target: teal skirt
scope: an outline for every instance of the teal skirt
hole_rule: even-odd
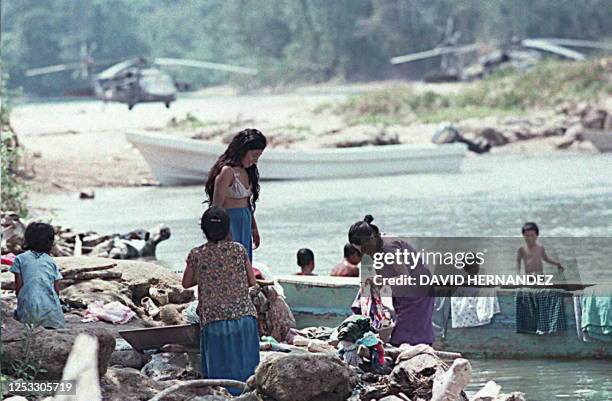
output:
[[[259,363],[259,336],[256,318],[252,316],[248,316],[235,320],[225,320],[208,323],[201,328],[200,337],[200,345],[202,360],[202,377],[213,379],[231,379],[246,382],[249,377],[254,374],[255,369]],[[235,388],[227,388],[232,395],[237,395],[242,392]]]
[[[233,241],[241,243],[246,249],[250,261],[252,261],[252,213],[250,207],[245,207],[241,208],[228,208],[226,211],[230,218],[230,229]]]

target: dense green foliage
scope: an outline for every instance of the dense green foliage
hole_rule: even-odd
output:
[[[21,158],[21,150],[18,146],[17,138],[10,124],[11,92],[7,90],[4,75],[0,80],[0,155],[1,167],[0,176],[1,180],[0,185],[0,209],[4,211],[14,211],[23,216],[27,215],[25,186],[18,176]]]
[[[401,85],[388,89],[382,89],[355,96],[335,106],[330,106],[333,112],[343,115],[349,124],[374,123],[408,123],[413,121],[434,122],[482,116],[511,114],[526,111],[533,107],[549,107],[573,101],[592,100],[606,96],[612,96],[612,60],[596,60],[576,62],[543,62],[526,71],[503,71],[471,84],[458,93],[441,94],[430,91],[418,93],[409,85]],[[323,107],[318,112],[326,111]]]
[[[23,74],[27,68],[78,60],[81,43],[97,43],[96,58],[110,60],[139,55],[184,57],[258,67],[261,72],[254,81],[218,72],[176,71],[180,78],[202,84],[220,83],[232,80],[241,85],[280,84],[303,81],[314,82],[332,79],[365,80],[390,77],[403,71],[389,64],[389,57],[426,49],[441,43],[448,18],[453,16],[455,28],[461,32],[460,44],[477,40],[491,43],[515,36],[522,37],[545,37],[549,36],[600,39],[612,36],[612,3],[608,0],[268,0],[147,1],[141,0],[3,0],[2,5],[2,52],[12,79],[11,86],[23,86],[27,93],[58,94],[68,87],[84,87],[86,82],[75,80],[69,72],[27,80]],[[436,66],[433,61],[420,66]]]

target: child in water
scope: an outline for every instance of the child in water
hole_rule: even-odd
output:
[[[297,273],[295,275],[315,275],[313,273],[315,266],[314,255],[313,251],[307,248],[303,248],[297,251],[297,263],[299,267],[300,265],[301,271]]]
[[[361,252],[356,248],[349,243],[344,245],[344,258],[342,262],[332,268],[330,275],[340,277],[359,277],[359,268],[358,266],[361,261],[362,257]]]
[[[65,324],[64,318],[59,298],[59,280],[63,278],[58,267],[49,253],[53,247],[55,234],[52,226],[45,223],[34,222],[28,225],[25,232],[25,247],[27,251],[17,256],[10,270],[15,276],[15,289],[17,296],[17,308],[14,315],[19,321],[42,326],[46,328],[63,328]]]
[[[564,271],[560,262],[550,259],[546,254],[544,247],[537,243],[537,239],[539,235],[539,229],[536,223],[532,222],[526,222],[522,228],[522,232],[525,242],[525,246],[520,247],[517,252],[516,265],[517,269],[517,273],[521,273],[521,262],[524,263],[525,269],[525,274],[543,274],[543,261],[558,267],[560,271]]]

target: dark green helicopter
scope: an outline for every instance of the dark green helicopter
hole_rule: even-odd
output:
[[[130,111],[137,103],[154,102],[164,103],[166,107],[170,107],[171,102],[175,101],[179,85],[160,67],[184,67],[223,71],[233,73],[252,75],[258,74],[255,69],[225,64],[188,59],[168,58],[152,58],[138,57],[125,60],[114,64],[98,73],[91,73],[95,66],[102,62],[95,62],[91,54],[96,47],[92,46],[89,50],[85,45],[81,49],[81,62],[54,65],[30,69],[26,71],[25,75],[31,77],[73,70],[78,70],[83,78],[90,78],[94,97],[107,102],[115,102],[126,103]]]

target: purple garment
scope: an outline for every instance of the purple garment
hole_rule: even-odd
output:
[[[396,286],[392,286],[392,300],[396,315],[396,324],[391,337],[390,344],[397,346],[406,343],[413,345],[422,343],[431,344],[435,341],[432,320],[435,297],[430,287]],[[402,253],[405,249],[410,253],[417,251],[406,242],[392,237],[383,237],[383,253],[394,253],[399,249]],[[429,269],[419,261],[413,269],[409,268],[414,265],[414,260],[407,266],[402,266],[405,268],[401,274],[405,274],[416,277],[423,275],[431,276]],[[394,277],[399,275],[397,266],[385,264],[379,273],[384,277]]]
[[[427,344],[433,344],[435,340],[433,331],[432,318],[434,302],[434,297],[411,298],[405,297],[393,297],[393,304],[396,314],[396,323],[391,336],[390,343],[396,347],[404,343],[414,345],[422,343]]]

